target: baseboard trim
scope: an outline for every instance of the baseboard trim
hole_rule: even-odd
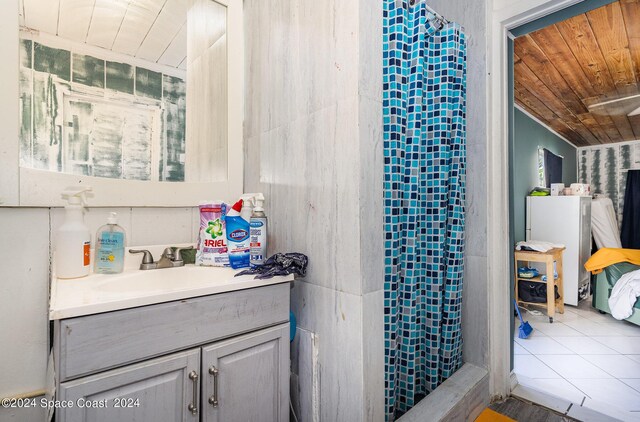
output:
[[[33,392],[27,392],[3,398],[4,399],[14,400],[25,399],[35,398],[38,397],[43,396],[47,393],[45,389],[40,389],[42,390],[31,391]]]
[[[546,392],[537,389],[533,387],[520,384],[511,392],[513,396],[523,401],[544,407],[558,414],[570,417],[577,420],[605,422],[612,422],[630,420],[631,415],[617,410],[606,404],[603,404],[603,409],[607,408],[607,414],[597,410],[582,406],[578,403],[574,403],[569,400],[554,396]]]

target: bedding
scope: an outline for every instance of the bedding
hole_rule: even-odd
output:
[[[634,305],[637,301],[638,296],[640,296],[640,270],[636,270],[625,274],[616,282],[612,290],[608,301],[612,316],[617,319],[620,320],[627,318],[632,315]]]
[[[592,302],[592,306],[602,312],[611,314],[611,310],[609,306],[609,298],[616,283],[623,275],[640,269],[640,265],[636,265],[626,262],[619,263],[607,266],[604,271],[594,276],[592,290],[593,295]],[[640,300],[636,300],[632,314],[624,320],[626,320],[640,326]]]
[[[616,263],[626,262],[640,265],[640,250],[636,249],[614,248],[603,248],[600,249],[590,257],[584,265],[585,269],[593,274],[601,273],[606,268]]]

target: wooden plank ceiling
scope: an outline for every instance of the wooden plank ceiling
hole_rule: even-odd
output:
[[[187,39],[187,9],[185,0],[20,0],[20,22],[23,27],[40,31],[66,39],[99,47],[159,64],[186,69]]]
[[[640,97],[628,98],[640,92],[640,0],[621,0],[574,17],[518,38],[514,42],[514,58],[515,102],[577,146],[612,143],[640,139],[640,115],[630,116],[634,110],[640,106]],[[596,105],[607,101],[614,101],[605,105]]]

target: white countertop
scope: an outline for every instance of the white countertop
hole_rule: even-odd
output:
[[[234,277],[240,271],[225,267],[207,267],[188,265],[182,267],[142,271],[125,264],[125,272],[115,275],[91,274],[86,277],[74,279],[58,279],[53,276],[51,292],[49,319],[54,320],[117,310],[207,295],[223,293],[293,281],[294,275],[275,277],[263,280],[255,279],[253,275]]]

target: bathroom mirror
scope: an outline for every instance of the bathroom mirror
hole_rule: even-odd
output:
[[[16,159],[8,166],[15,170],[5,180],[16,180],[17,194],[9,183],[0,190],[0,205],[50,206],[63,204],[59,194],[66,186],[80,184],[93,186],[94,195],[89,204],[93,206],[190,206],[205,198],[233,198],[242,192],[242,101],[243,67],[241,0],[7,0],[15,3],[17,55],[14,72],[3,70],[5,80],[16,78],[15,120],[17,145],[3,159]],[[3,42],[9,32],[3,28]],[[10,100],[2,108],[11,109]],[[11,7],[3,4],[2,13]]]

